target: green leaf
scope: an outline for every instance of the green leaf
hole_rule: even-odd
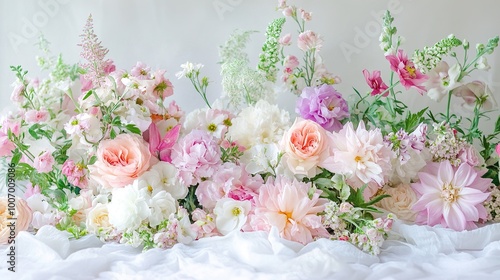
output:
[[[134,124],[127,124],[125,127],[126,129],[135,134],[141,135],[141,132],[139,128]]]
[[[114,129],[111,129],[110,132],[110,138],[112,139],[116,138],[117,135]]]
[[[93,93],[93,90],[89,90],[85,95],[83,98],[83,100],[85,100],[89,98]]]
[[[95,155],[91,157],[88,163],[88,165],[90,165],[94,164],[97,160],[97,155],[96,157]]]
[[[11,164],[15,165],[16,166],[18,165],[20,160],[22,157],[22,153],[17,149],[16,149],[11,160]]]
[[[500,114],[495,124],[495,128],[494,132],[496,133],[500,132]]]

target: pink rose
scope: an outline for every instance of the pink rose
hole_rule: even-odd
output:
[[[104,186],[110,188],[123,187],[131,183],[142,174],[148,170],[153,164],[152,160],[154,160],[149,150],[148,145],[139,135],[121,134],[114,139],[105,140],[100,143],[96,155],[98,160],[92,165],[88,166],[92,178]]]
[[[282,148],[285,152],[284,158],[290,170],[295,174],[301,174],[312,178],[317,172],[317,167],[320,166],[327,157],[331,156],[329,145],[331,140],[330,135],[332,135],[314,121],[297,118],[292,126],[284,136],[282,143]]]
[[[32,211],[24,200],[18,197],[14,198],[0,197],[0,244],[7,244],[9,239],[11,235],[11,229],[14,229],[9,226],[11,215],[11,207],[8,203],[15,203],[15,216],[17,219],[15,220],[15,232],[16,236],[20,231],[24,231],[28,229],[31,223],[32,217]]]
[[[470,166],[475,167],[480,165],[481,163],[480,156],[472,145],[470,145],[465,147],[459,152],[458,157],[461,161],[461,162],[468,163]]]
[[[43,109],[39,110],[28,110],[25,114],[25,118],[26,122],[31,123],[29,124],[44,122],[48,119],[49,115],[49,113],[47,110]]]
[[[46,151],[34,158],[33,168],[34,167],[38,172],[43,173],[47,173],[51,171],[53,166],[55,162],[54,158],[50,152]]]

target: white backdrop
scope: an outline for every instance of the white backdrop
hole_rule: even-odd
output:
[[[204,105],[202,101],[196,94],[187,80],[177,80],[174,75],[180,69],[179,64],[189,61],[205,64],[204,73],[210,77],[209,100],[214,100],[221,92],[218,59],[218,46],[224,43],[234,29],[257,30],[248,47],[249,54],[255,65],[263,41],[265,28],[270,21],[282,15],[276,10],[277,0],[184,0],[180,1],[122,0],[91,1],[87,0],[25,0],[21,1],[0,1],[0,110],[8,107],[14,76],[9,69],[9,65],[22,65],[33,76],[40,75],[34,58],[39,52],[36,43],[40,31],[51,43],[51,49],[54,54],[62,53],[67,63],[80,61],[79,35],[89,14],[93,14],[95,31],[105,46],[110,50],[108,55],[120,69],[129,69],[139,60],[155,68],[167,69],[167,76],[174,82],[175,92],[173,97],[186,112]],[[340,76],[343,81],[336,89],[346,95],[351,94],[353,86],[363,91],[368,90],[361,72],[365,68],[370,70],[379,69],[388,76],[389,67],[378,45],[381,13],[387,9],[392,10],[399,33],[407,39],[403,47],[410,54],[414,49],[432,45],[450,33],[469,40],[473,49],[477,42],[484,43],[490,38],[500,33],[500,2],[495,0],[466,1],[462,0],[448,0],[444,1],[424,0],[417,1],[407,0],[373,1],[359,0],[297,0],[288,2],[313,12],[313,20],[308,27],[322,35],[325,41],[322,54],[330,71]],[[489,72],[479,72],[477,78],[489,83],[496,96],[500,96],[499,50],[487,58],[492,68]],[[418,93],[411,93],[405,99],[416,109],[433,103],[427,98],[419,98]],[[280,98],[287,109],[293,110],[294,98],[286,96]],[[287,22],[287,31],[295,31],[294,22]],[[431,105],[435,108],[446,105],[442,103]],[[41,73],[41,78],[48,73]]]

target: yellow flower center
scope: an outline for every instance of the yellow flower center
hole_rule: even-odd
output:
[[[241,213],[241,209],[238,207],[234,207],[232,211],[232,214],[235,216],[239,216]]]
[[[362,157],[358,156],[356,156],[354,160],[357,162],[358,162],[362,161]]]
[[[152,193],[153,189],[154,188],[150,185],[148,185],[147,188],[150,193]]]
[[[415,67],[410,65],[406,65],[405,70],[406,68],[406,70],[410,76],[411,78],[415,78],[416,76],[416,71]]]
[[[211,132],[215,132],[217,130],[217,126],[214,124],[212,123],[208,125],[208,130]]]
[[[449,203],[454,203],[459,197],[459,189],[448,183],[446,183],[442,186],[441,197],[444,201],[445,201]]]

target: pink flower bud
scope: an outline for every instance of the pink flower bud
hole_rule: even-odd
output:
[[[283,46],[289,46],[291,43],[291,34],[289,33],[285,35],[279,39],[279,44]]]

